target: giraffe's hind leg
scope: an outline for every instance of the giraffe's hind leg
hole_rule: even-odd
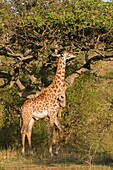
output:
[[[25,139],[27,135],[27,137],[28,143],[31,156],[32,155],[33,155],[32,147],[31,140],[32,128],[34,123],[34,119],[32,117],[29,123],[30,124],[25,125],[24,123],[21,130],[22,142],[22,155],[25,156]]]
[[[27,135],[28,143],[29,147],[30,155],[33,155],[32,145],[31,140],[32,129],[34,124],[34,119],[32,117],[31,119],[28,126],[27,134],[25,135]]]
[[[22,142],[22,155],[25,156],[25,143],[26,131],[26,126],[23,125],[21,130]]]

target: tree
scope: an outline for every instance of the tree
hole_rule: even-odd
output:
[[[47,62],[51,62],[53,53],[52,48],[53,50],[57,44],[58,49],[63,48],[70,49],[77,53],[81,55],[85,55],[85,60],[87,67],[90,67],[90,63],[94,57],[98,59],[112,56],[112,36],[113,32],[112,27],[112,10],[108,9],[112,8],[112,3],[105,4],[101,1],[91,1],[76,1],[64,2],[62,3],[58,1],[54,2],[49,1],[49,5],[46,7],[43,6],[44,2],[37,2],[37,5],[31,9],[31,11],[24,16],[14,16],[11,12],[10,19],[10,27],[9,24],[9,17],[6,22],[3,22],[4,28],[7,26],[7,34],[1,35],[2,41],[0,47],[0,55],[12,60],[7,63],[1,62],[1,67],[5,65],[10,67],[8,71],[1,69],[1,79],[5,80],[2,86],[3,88],[8,84],[10,88],[16,83],[21,91],[26,90],[26,88],[24,84],[20,78],[20,72],[29,78],[31,84],[38,82],[36,76],[33,72],[32,67],[34,64],[36,67],[36,61],[40,61],[39,70],[40,70],[43,64],[44,59],[45,61],[45,66]],[[92,54],[92,56],[88,56]],[[7,6],[7,4],[4,5]]]

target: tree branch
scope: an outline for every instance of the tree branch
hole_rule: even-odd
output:
[[[12,78],[13,77],[9,74],[11,73],[5,73],[7,72],[0,71],[0,79],[1,77],[4,81],[4,84],[0,86],[0,88],[4,88],[5,86],[9,84]],[[7,83],[5,80],[3,79],[7,79]]]
[[[25,67],[25,64],[23,64],[22,66],[21,64],[21,68],[24,74],[31,80],[32,84],[35,83],[36,83],[37,80],[35,76],[28,71]]]

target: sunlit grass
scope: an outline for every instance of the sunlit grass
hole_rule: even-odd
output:
[[[1,160],[10,160],[19,158],[19,150],[9,148],[9,149],[4,150],[6,149],[4,149],[2,150],[1,148],[0,152],[0,156]]]
[[[0,150],[0,170],[36,170],[113,170],[113,168],[109,166],[99,166],[93,165],[89,166],[85,165],[76,165],[76,159],[74,163],[74,159],[73,156],[71,161],[69,156],[69,161],[67,155],[62,153],[57,157],[55,156],[52,160],[49,156],[49,154],[45,153],[38,155],[40,154],[35,154],[35,156],[31,157],[30,156],[24,157],[21,156],[20,151],[21,150],[10,149],[10,148],[6,150]]]

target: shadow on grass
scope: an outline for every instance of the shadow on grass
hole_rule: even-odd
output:
[[[56,156],[54,155],[52,159],[51,159],[49,155],[48,155],[44,158],[45,157],[39,158],[37,156],[37,160],[36,157],[33,159],[33,164],[37,165],[38,166],[44,166],[48,168],[49,167],[71,167],[73,168],[78,166],[83,167],[85,167],[81,169],[79,170],[86,170],[90,168],[88,167],[94,167],[90,169],[92,170],[113,170],[113,160],[111,159],[104,158],[102,162],[102,159],[101,162],[97,163],[96,162],[91,164],[90,162],[83,160],[79,154],[72,154],[70,157],[70,154],[67,154],[63,153]],[[84,169],[84,168],[86,167],[86,169]],[[98,169],[97,168],[98,165]]]

